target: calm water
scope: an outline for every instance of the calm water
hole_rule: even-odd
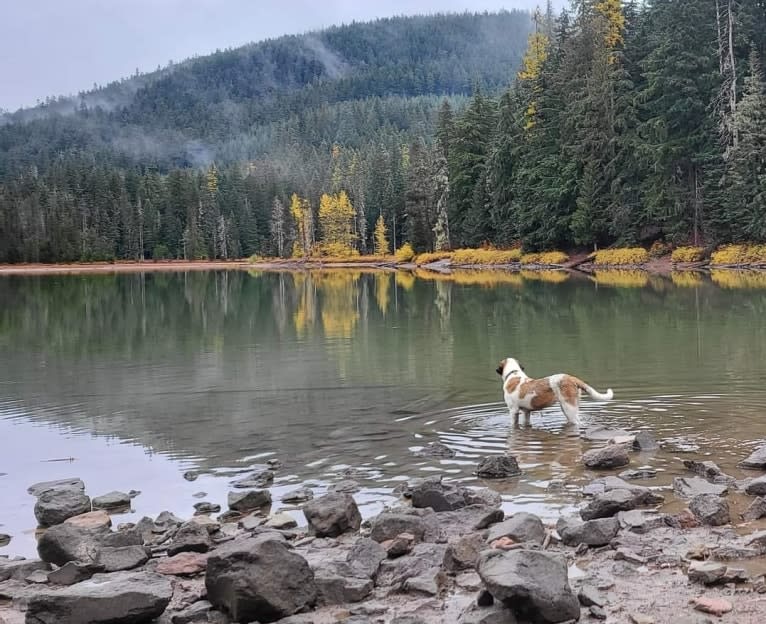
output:
[[[501,485],[507,510],[526,508],[549,518],[578,502],[573,488],[548,488],[554,478],[575,486],[593,476],[579,466],[579,457],[589,446],[555,408],[533,416],[532,421],[511,430],[494,367],[506,354],[519,358],[534,377],[566,370],[602,390],[612,386],[617,397],[610,405],[584,401],[583,427],[600,424],[648,430],[675,443],[653,455],[633,456],[632,466],[651,465],[662,471],[650,484],[664,485],[682,471],[681,458],[710,455],[732,474],[739,475],[734,464],[766,437],[766,277],[762,274],[673,275],[672,279],[627,272],[598,274],[597,279],[559,273],[462,273],[451,276],[379,272],[222,272],[0,277],[0,531],[14,538],[0,553],[31,555],[34,551],[33,498],[26,493],[27,485],[42,480],[80,475],[92,497],[113,490],[142,490],[125,522],[166,509],[189,517],[196,494],[224,505],[230,481],[271,456],[283,461],[273,489],[274,498],[306,482],[320,494],[330,483],[351,477],[360,483],[363,514],[370,515],[395,498],[391,490],[405,478],[437,473],[476,484],[472,471],[479,457],[510,450],[527,471],[523,477]],[[423,458],[416,451],[436,439],[458,452],[452,459]],[[200,475],[194,482],[182,477],[189,470]]]

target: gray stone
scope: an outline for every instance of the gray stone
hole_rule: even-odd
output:
[[[381,544],[386,550],[388,558],[393,558],[401,556],[410,552],[415,544],[415,536],[409,533],[401,533],[396,537]]]
[[[608,469],[620,467],[629,464],[630,461],[627,449],[623,445],[612,444],[603,447],[589,450],[583,454],[583,462],[586,467],[600,469]]]
[[[742,514],[743,521],[752,521],[757,520],[766,516],[766,496],[762,496],[755,499]]]
[[[217,504],[206,501],[201,501],[193,505],[196,514],[204,514],[219,513],[221,510],[221,506]]]
[[[61,524],[47,529],[38,540],[37,548],[40,558],[44,561],[61,566],[70,561],[79,561],[85,563],[92,563],[96,561],[100,547],[99,539],[102,532],[85,530],[66,524]]]
[[[499,508],[502,503],[502,497],[499,492],[497,492],[488,488],[475,488],[467,487],[463,489],[463,496],[467,507],[478,505],[489,507]]]
[[[462,508],[466,506],[465,493],[466,488],[447,483],[443,483],[440,476],[422,480],[410,489],[410,493],[413,507],[418,508],[430,508],[436,511],[448,511]]]
[[[696,495],[689,503],[689,509],[699,521],[703,524],[711,526],[718,526],[730,523],[730,515],[728,502],[715,494],[709,493]]]
[[[33,496],[38,497],[44,493],[55,490],[68,489],[73,489],[82,492],[85,490],[85,484],[80,478],[69,478],[59,480],[42,482],[34,484],[28,487],[27,492]]]
[[[270,516],[264,525],[266,528],[285,529],[289,529],[297,527],[297,522],[292,515],[286,512],[280,512]]]
[[[11,541],[13,537],[7,534],[0,534],[0,547],[4,547],[8,545]]]
[[[615,489],[596,496],[580,512],[581,517],[585,520],[590,520],[612,516],[621,511],[629,511],[643,504],[645,499],[640,493],[636,494],[628,490],[622,489]]]
[[[361,524],[361,516],[353,497],[348,494],[340,493],[330,493],[304,504],[303,511],[311,532],[318,537],[336,537],[347,531],[357,531]]]
[[[683,460],[683,463],[686,468],[692,472],[704,478],[713,480],[717,477],[727,476],[722,471],[718,465],[711,461]]]
[[[376,582],[378,586],[390,586],[403,587],[404,582],[408,579],[425,574],[431,569],[440,567],[443,563],[447,545],[428,543],[422,543],[416,545],[410,554],[394,559],[387,559],[382,562],[378,571]]]
[[[98,575],[69,587],[41,590],[28,601],[26,624],[142,624],[160,616],[168,605],[172,596],[172,586],[168,579],[160,575],[144,572]]]
[[[764,530],[753,533],[747,537],[746,545],[751,546],[757,549],[762,553],[766,553],[766,530]]]
[[[449,572],[455,572],[475,568],[479,553],[487,547],[484,534],[480,532],[474,532],[459,537],[455,537],[449,540],[445,555],[444,564],[445,569]]]
[[[630,435],[628,431],[621,429],[617,429],[599,425],[588,428],[582,436],[585,440],[594,441],[606,442],[616,437],[622,437]]]
[[[373,520],[370,537],[378,543],[393,539],[398,535],[402,533],[411,533],[414,537],[416,542],[423,541],[426,531],[426,524],[422,518],[418,516],[409,514],[384,512],[379,515]]]
[[[281,497],[281,501],[286,503],[295,504],[306,502],[313,499],[313,492],[310,488],[302,487],[295,490],[293,490],[285,494]]]
[[[520,475],[522,472],[515,457],[510,455],[492,455],[481,460],[476,471],[476,475],[481,478],[488,479],[500,479],[512,477]]]
[[[182,611],[175,613],[171,616],[171,624],[200,624],[209,622],[209,615],[213,609],[213,605],[209,602],[205,600],[201,600],[194,603]]]
[[[270,505],[272,501],[270,492],[267,490],[251,490],[243,492],[229,492],[228,497],[228,505],[231,511],[246,512],[261,508]]]
[[[439,512],[437,515],[440,525],[447,537],[464,534],[468,530],[482,530],[504,520],[505,516],[504,512],[500,509],[483,505],[472,505],[458,510],[446,512]]]
[[[191,552],[204,553],[209,551],[213,545],[208,531],[205,527],[195,523],[189,522],[180,527],[168,546],[167,551],[168,556],[173,556],[181,552]]]
[[[352,567],[345,563],[334,562],[322,565],[314,569],[314,576],[318,591],[318,603],[322,605],[333,605],[362,602],[373,592],[373,581],[368,577],[357,575]]]
[[[130,570],[144,564],[148,561],[149,557],[144,546],[126,546],[124,547],[105,547],[100,549],[95,563],[103,567],[106,572],[115,572],[119,571]]]
[[[746,494],[756,496],[761,496],[766,495],[766,475],[759,477],[754,479],[748,482],[745,488]]]
[[[754,452],[739,464],[740,467],[748,469],[755,469],[766,470],[766,446],[762,446],[754,451]]]
[[[429,443],[424,447],[416,452],[416,455],[423,457],[437,457],[450,458],[455,456],[457,452],[440,442],[435,441]]]
[[[438,567],[433,567],[420,574],[409,578],[404,581],[403,586],[404,591],[434,596],[438,595],[446,583],[446,577],[443,571]]]
[[[377,573],[381,563],[386,557],[386,550],[377,542],[368,538],[359,538],[354,544],[347,555],[347,562],[358,575],[374,579]]]
[[[592,617],[599,620],[606,620],[607,616],[606,612],[603,608],[596,605],[589,606],[589,612]]]
[[[564,544],[571,546],[577,546],[582,543],[592,547],[608,545],[619,531],[620,525],[616,518],[604,518],[582,521],[574,516],[570,518],[561,518],[557,524],[557,530]]]
[[[132,497],[126,493],[117,491],[113,491],[104,495],[92,498],[92,505],[94,509],[100,509],[109,510],[130,508]]]
[[[287,548],[285,544],[266,535],[254,538],[240,539],[225,544],[209,555],[205,582],[209,601],[218,608],[225,610],[234,621],[245,622],[258,621],[264,623],[273,622],[315,605],[318,593],[313,573],[305,559]]]
[[[726,494],[728,490],[727,485],[712,483],[700,477],[676,477],[673,481],[673,488],[677,495],[683,498],[692,498],[701,494],[712,494],[718,496]]]
[[[585,584],[580,589],[578,593],[578,598],[581,604],[587,607],[594,606],[603,607],[606,603],[605,598],[597,588],[591,585]]]
[[[96,564],[89,564],[70,561],[57,569],[48,573],[48,581],[53,584],[69,586],[91,578],[94,574],[105,571],[102,565]]]
[[[650,510],[643,510],[637,509],[617,513],[617,519],[621,528],[637,534],[644,534],[659,528],[670,526],[671,520],[667,514],[663,514]]]
[[[620,478],[628,480],[642,480],[655,478],[657,474],[656,470],[652,468],[640,468],[636,469],[629,469],[618,474]]]
[[[567,573],[567,564],[564,557],[545,552],[533,550],[517,550],[507,551],[490,550],[482,553],[476,570],[493,596],[510,607],[518,618],[541,623],[558,623],[580,618],[580,605],[569,584]]]
[[[31,573],[39,570],[44,571],[51,570],[49,563],[40,559],[22,559],[14,561],[0,560],[0,582],[8,580],[13,580],[22,581]]]
[[[352,494],[358,492],[361,488],[360,484],[356,481],[351,479],[345,479],[331,484],[328,488],[328,492],[334,492],[339,493]]]
[[[40,526],[49,527],[60,524],[69,518],[91,511],[91,499],[79,489],[71,488],[63,489],[51,489],[43,491],[39,496],[34,508],[35,517]]]
[[[247,476],[233,482],[231,483],[232,487],[239,489],[260,489],[268,487],[273,483],[274,477],[274,473],[269,466],[265,465],[260,466],[255,466],[253,472]]]
[[[509,537],[518,543],[532,543],[541,545],[545,537],[545,530],[541,520],[538,516],[525,512],[519,512],[502,522],[492,526],[489,530],[486,542],[490,543],[503,537]]]
[[[659,446],[654,437],[650,432],[645,431],[641,431],[634,435],[633,448],[636,450],[644,452],[657,450]]]
[[[688,569],[688,576],[691,581],[695,582],[699,582],[706,585],[710,585],[722,582],[726,574],[727,566],[721,563],[712,561],[692,561]]]
[[[472,605],[462,614],[458,620],[458,624],[519,624],[512,610],[508,608],[502,603],[496,603],[489,606],[483,607],[476,605]]]

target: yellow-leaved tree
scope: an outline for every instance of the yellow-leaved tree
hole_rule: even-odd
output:
[[[536,122],[537,108],[536,96],[541,92],[540,78],[543,66],[548,57],[549,39],[544,33],[536,31],[528,37],[528,47],[522,62],[522,68],[517,77],[522,83],[527,85],[530,93],[529,101],[525,115],[526,120],[525,129],[533,128]]]
[[[376,222],[374,233],[374,251],[375,255],[382,256],[389,254],[389,242],[387,238],[387,229],[382,214],[381,214]]]
[[[595,7],[598,12],[604,17],[605,21],[604,43],[608,49],[613,50],[624,42],[624,34],[626,22],[621,0],[601,0]]]
[[[354,231],[355,217],[355,210],[346,192],[342,190],[338,193],[333,195],[323,194],[321,198],[318,216],[321,233],[321,253],[325,255],[346,257],[347,256],[358,255],[358,251],[353,247],[357,236]]]
[[[307,199],[303,199],[294,193],[291,197],[290,213],[295,222],[297,236],[293,246],[292,257],[305,257],[311,255],[313,244],[313,217],[310,205]]]

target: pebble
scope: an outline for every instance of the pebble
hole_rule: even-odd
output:
[[[720,616],[731,611],[733,608],[732,604],[728,601],[722,598],[711,598],[703,596],[692,601],[695,610],[714,615]]]

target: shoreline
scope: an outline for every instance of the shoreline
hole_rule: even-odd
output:
[[[24,264],[0,264],[0,276],[11,275],[115,274],[157,272],[176,272],[221,270],[292,271],[350,269],[378,270],[395,272],[423,270],[447,274],[454,271],[484,271],[514,273],[525,271],[559,271],[577,274],[593,275],[597,271],[641,271],[649,275],[669,276],[672,272],[687,272],[709,274],[712,270],[757,272],[766,274],[766,265],[713,265],[703,262],[673,264],[666,258],[659,258],[642,265],[617,265],[601,266],[590,263],[556,265],[522,264],[518,263],[502,264],[455,264],[448,261],[439,261],[426,264],[386,262],[382,261],[344,262],[334,262],[291,260],[252,262],[248,260],[188,261],[181,260],[136,262],[132,261],[48,264],[44,263]]]

